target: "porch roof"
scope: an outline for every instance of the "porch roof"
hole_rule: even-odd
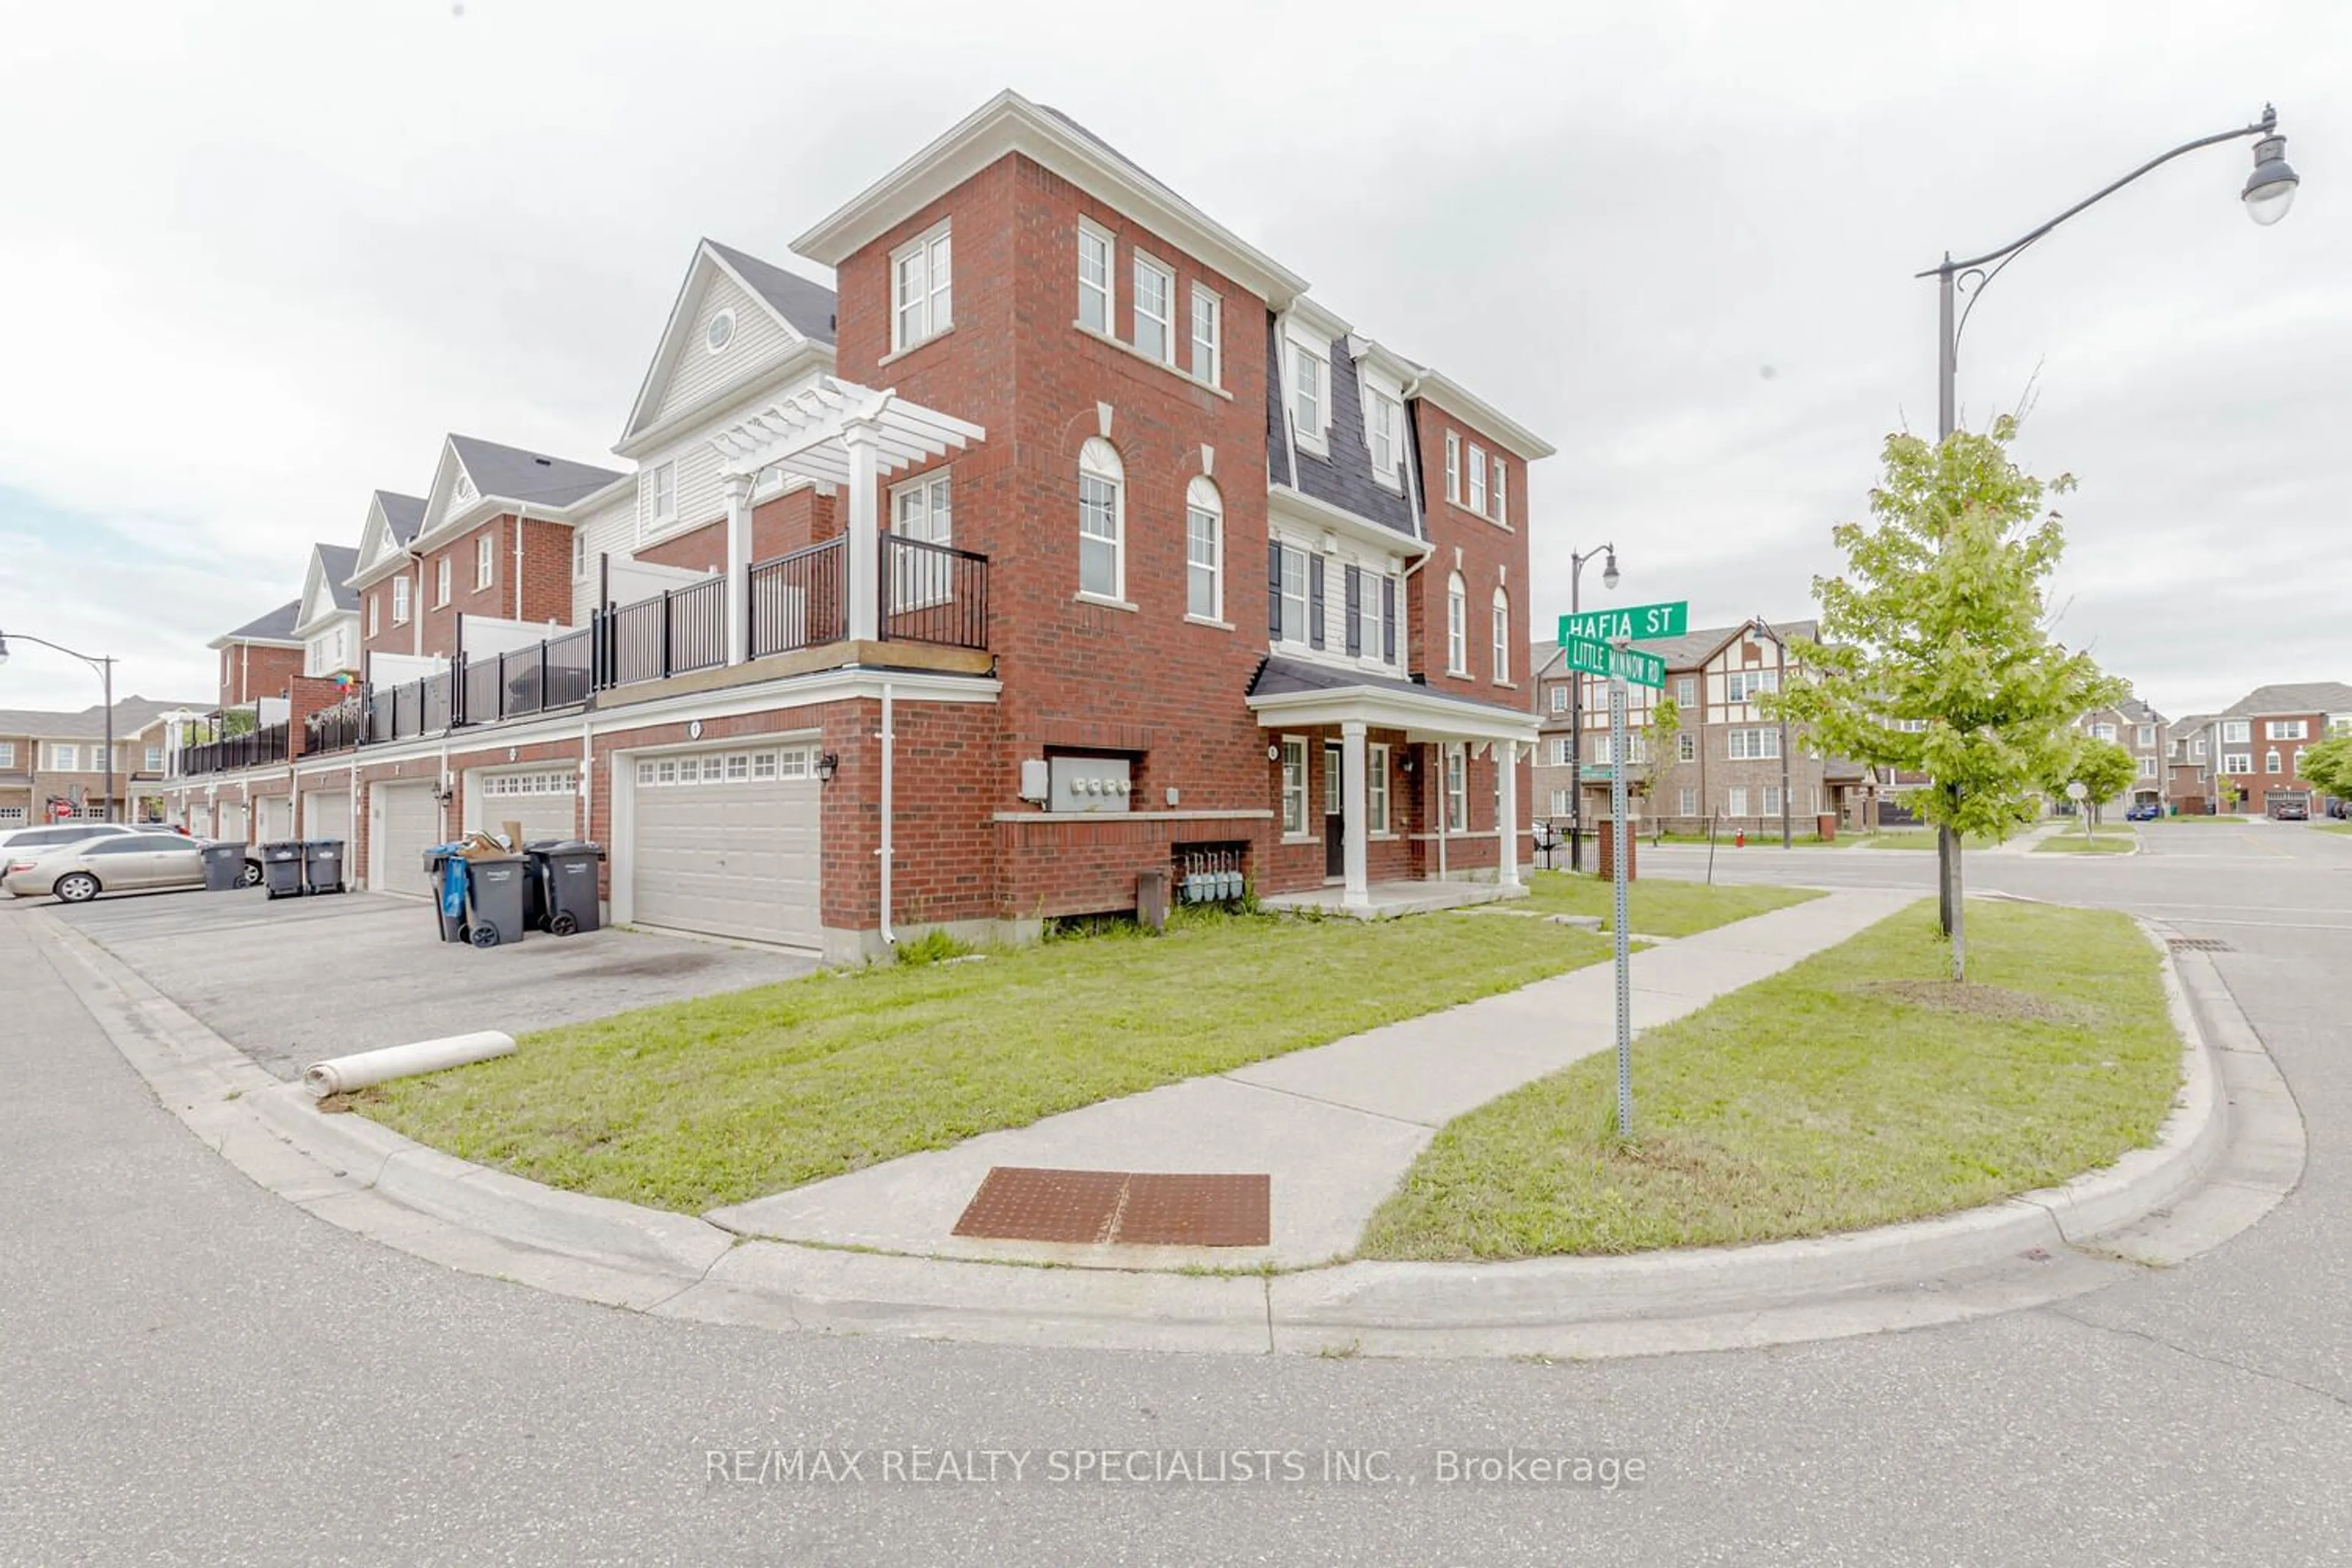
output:
[[[844,486],[853,479],[847,433],[861,426],[874,434],[877,473],[884,475],[922,464],[986,437],[981,426],[899,397],[892,389],[876,390],[825,375],[732,424],[711,437],[725,476],[754,476],[770,468]]]
[[[1264,729],[1293,724],[1321,725],[1360,721],[1374,727],[1404,731],[1411,741],[1536,742],[1538,721],[1535,713],[1444,694],[1415,682],[1340,669],[1279,656],[1268,656],[1255,672],[1245,701]]]

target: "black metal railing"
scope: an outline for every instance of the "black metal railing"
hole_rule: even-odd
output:
[[[234,771],[271,763],[283,763],[288,760],[289,725],[283,721],[240,734],[226,736],[209,742],[184,745],[180,750],[179,771],[183,776]]]
[[[589,624],[514,651],[459,658],[436,675],[366,693],[308,721],[310,750],[379,744],[583,705],[595,693],[723,665],[727,660],[729,579],[715,575],[637,602],[595,611]],[[879,538],[877,631],[885,638],[982,650],[987,647],[988,559],[980,553],[887,534]],[[844,641],[848,636],[847,545],[838,537],[752,565],[745,582],[751,658]],[[215,761],[211,747],[184,749],[183,773],[252,765],[249,760]],[[253,760],[283,760],[286,726],[278,725],[274,756]],[[242,743],[248,752],[265,731],[213,745]]]
[[[364,726],[362,707],[355,694],[332,706],[310,714],[304,721],[304,755],[351,749],[360,743]]]
[[[915,641],[976,650],[987,647],[988,560],[983,554],[885,532],[881,537],[877,632],[883,639]]]
[[[751,657],[757,658],[842,641],[847,637],[846,552],[843,537],[836,537],[753,565],[749,574]]]

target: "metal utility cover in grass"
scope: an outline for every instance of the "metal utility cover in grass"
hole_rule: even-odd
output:
[[[1270,1176],[1263,1173],[1210,1174],[1148,1173],[994,1166],[952,1229],[958,1237],[1090,1245],[1110,1244],[1217,1247],[1266,1246],[1270,1240]]]

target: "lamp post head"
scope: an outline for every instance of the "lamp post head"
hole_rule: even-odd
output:
[[[1603,585],[1612,591],[1618,586],[1621,579],[1617,560],[1612,549],[1607,556],[1602,575]]]
[[[2284,158],[2285,136],[2272,134],[2258,140],[2253,150],[2255,165],[2241,195],[2249,216],[2258,226],[2267,226],[2275,224],[2289,212],[2300,180]],[[2274,122],[2266,114],[2265,124]]]

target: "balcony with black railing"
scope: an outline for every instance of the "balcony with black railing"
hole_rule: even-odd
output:
[[[309,750],[382,744],[584,706],[605,693],[728,664],[729,579],[717,574],[630,604],[596,611],[588,626],[568,630],[521,649],[461,656],[437,674],[390,687],[372,687],[360,698],[308,721],[316,734]],[[985,652],[988,636],[988,557],[976,552],[885,533],[877,537],[874,591],[876,638]],[[849,641],[852,623],[848,540],[837,537],[751,565],[743,582],[749,658],[754,660]]]

